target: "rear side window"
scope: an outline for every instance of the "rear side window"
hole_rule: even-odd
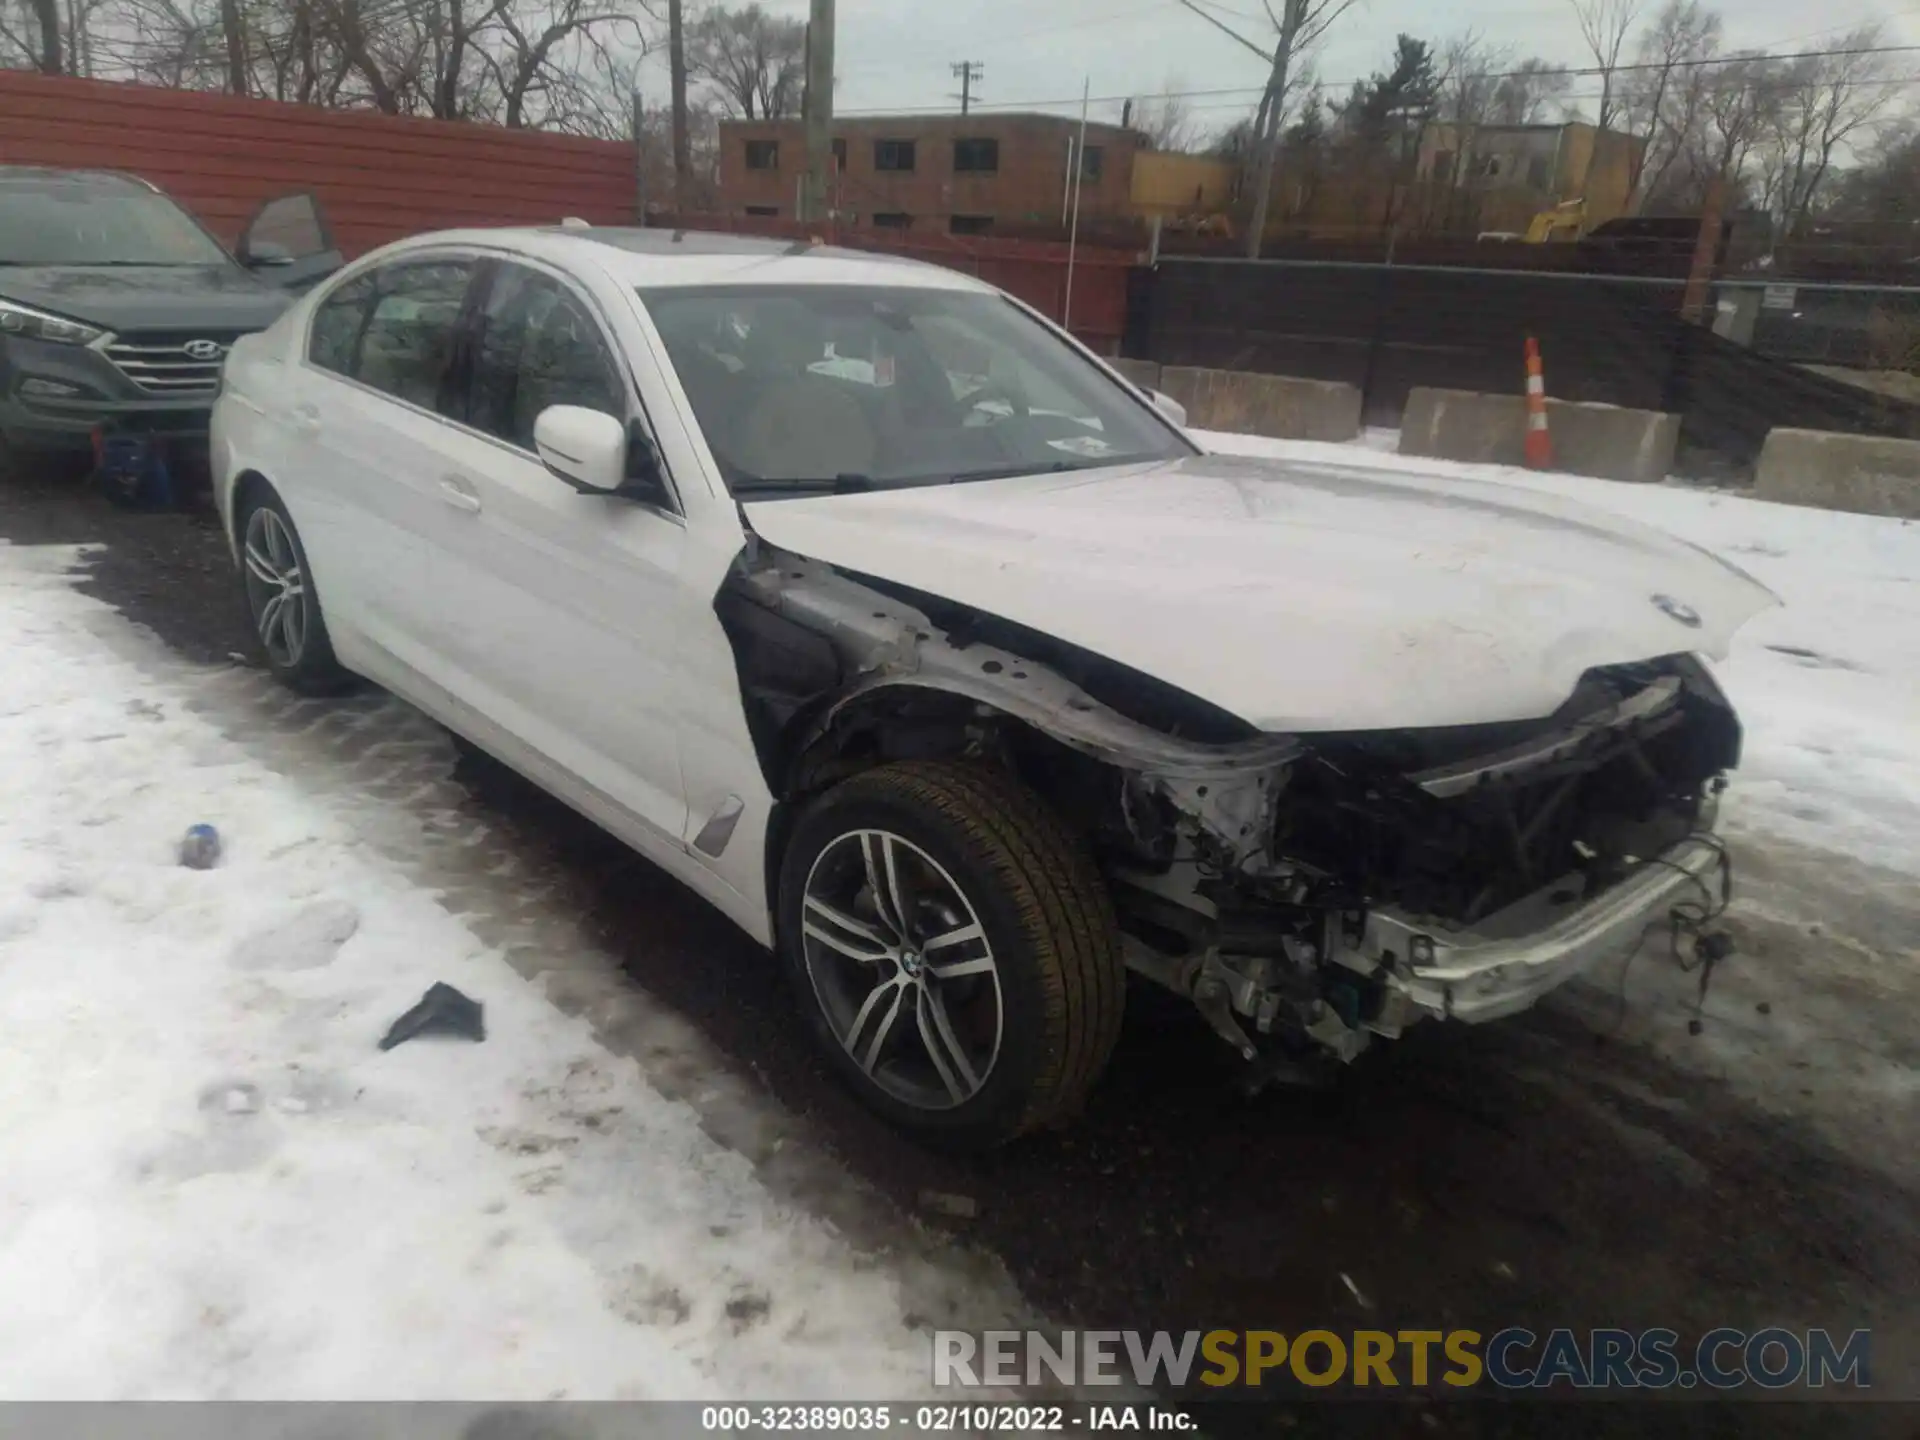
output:
[[[355,355],[375,290],[375,276],[370,273],[358,277],[333,291],[317,308],[310,335],[309,360],[315,366],[344,375],[352,376],[356,369]]]
[[[472,263],[461,259],[390,264],[356,278],[330,294],[317,309],[310,337],[309,358],[314,365],[343,375],[422,408],[437,409],[455,356],[461,311],[472,275]]]
[[[598,410],[625,421],[628,412],[619,372],[601,332],[584,303],[567,285],[544,273],[514,264],[501,264],[495,274],[487,298],[475,351],[466,419],[473,427],[532,452],[535,419],[548,406],[563,404]]]

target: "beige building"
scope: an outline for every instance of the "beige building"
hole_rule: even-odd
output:
[[[1416,160],[1415,181],[1424,204],[1446,228],[1524,234],[1535,215],[1571,201],[1585,201],[1585,229],[1630,213],[1632,192],[1647,141],[1641,137],[1578,122],[1555,125],[1465,127],[1447,123],[1427,127]]]
[[[1233,201],[1239,174],[1238,162],[1214,157],[1180,153],[1142,151],[1134,156],[1130,196],[1132,213],[1140,216],[1169,218],[1210,214],[1226,210]]]
[[[1066,222],[1073,174],[1069,162],[1080,144],[1078,119],[1044,114],[985,113],[969,115],[836,118],[831,135],[835,164],[831,183],[833,207],[851,224],[960,234],[991,234],[999,223],[1058,224]],[[720,126],[720,207],[729,214],[792,219],[806,161],[804,128],[799,120],[725,121]],[[1082,216],[1095,219],[1128,214],[1136,159],[1146,141],[1137,131],[1109,125],[1088,125],[1080,163]]]

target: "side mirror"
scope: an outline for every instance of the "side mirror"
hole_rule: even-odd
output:
[[[258,208],[243,229],[234,252],[237,260],[264,282],[297,294],[343,266],[343,257],[335,247],[324,213],[316,197],[305,192],[271,198]]]
[[[534,424],[535,447],[547,470],[582,492],[612,493],[623,488],[627,480],[628,429],[618,418],[601,411],[570,405],[553,405],[540,412]]]
[[[240,258],[245,267],[252,269],[291,266],[294,262],[294,256],[285,246],[269,241],[254,241],[242,247]]]
[[[1184,406],[1159,390],[1150,390],[1149,394],[1153,404],[1164,416],[1184,428],[1188,422],[1187,412]]]

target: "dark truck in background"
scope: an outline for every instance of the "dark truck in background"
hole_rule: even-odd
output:
[[[227,349],[239,336],[267,328],[297,293],[341,265],[317,203],[307,194],[280,197],[260,207],[232,254],[188,212],[145,180],[117,173],[0,166],[0,473],[34,464],[99,465],[111,441],[143,458],[156,442],[193,464],[199,460]]]

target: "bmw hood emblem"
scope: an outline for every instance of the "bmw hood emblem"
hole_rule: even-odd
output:
[[[1664,594],[1657,594],[1651,597],[1653,604],[1666,615],[1677,622],[1690,628],[1699,629],[1702,623],[1701,615],[1690,606],[1675,598]]]

